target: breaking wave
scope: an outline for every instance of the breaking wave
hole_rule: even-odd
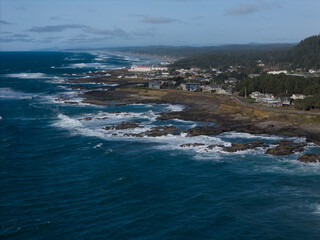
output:
[[[21,99],[31,99],[31,98],[36,96],[35,94],[27,93],[19,91],[16,91],[10,88],[0,88],[0,99],[20,100]]]

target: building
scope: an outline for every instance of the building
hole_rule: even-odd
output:
[[[250,95],[249,93],[249,96],[254,99],[260,98],[263,94],[257,91],[256,91],[254,93],[253,91]]]
[[[133,66],[127,71],[132,72],[145,72],[162,71],[168,71],[168,67],[150,66],[152,67],[148,66]]]
[[[272,98],[261,98],[260,100],[261,103],[270,107],[278,107],[282,106],[282,102],[278,99]]]
[[[149,81],[148,86],[150,89],[159,89],[161,88],[162,80],[155,79],[151,81]]]
[[[199,87],[202,89],[202,92],[211,92],[213,90],[212,86],[208,85],[203,85]]]
[[[271,74],[275,75],[283,73],[284,74],[288,74],[287,70],[282,70],[278,71],[270,71],[266,73]]]
[[[284,96],[279,98],[283,106],[289,106],[291,102],[290,99],[290,97]]]
[[[199,89],[200,88],[200,84],[198,83],[192,83],[188,82],[190,83],[185,83],[185,87],[187,91],[195,91]]]
[[[301,100],[305,98],[305,95],[301,94],[292,94],[292,96],[290,98],[294,100],[301,99]]]
[[[261,75],[259,74],[249,74],[248,77],[252,78],[259,77]]]

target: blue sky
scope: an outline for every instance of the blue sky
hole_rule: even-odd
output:
[[[126,46],[163,45],[182,46],[180,45],[202,46],[238,43],[243,44],[252,42],[261,43],[275,43],[298,42],[306,37],[320,33],[320,0],[182,0],[31,0],[0,0],[0,50],[26,50],[55,47],[63,49],[68,48],[86,47],[90,48]]]

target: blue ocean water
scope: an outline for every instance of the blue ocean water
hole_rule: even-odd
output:
[[[174,105],[133,105],[114,107],[95,106],[83,104],[78,96],[79,91],[69,89],[65,79],[84,72],[128,67],[134,64],[147,64],[157,60],[138,57],[111,54],[103,52],[89,53],[61,52],[0,52],[0,239],[7,239],[292,239],[320,239],[320,164],[302,164],[296,161],[298,154],[284,157],[265,156],[263,149],[229,153],[224,152],[219,148],[208,150],[205,146],[212,144],[229,145],[233,142],[259,140],[269,144],[284,138],[267,135],[255,135],[232,132],[213,137],[203,136],[191,138],[183,135],[152,138],[129,137],[125,134],[145,131],[154,126],[171,125],[186,129],[203,123],[172,120],[163,122],[155,119],[159,113],[165,111],[179,111],[184,106]],[[139,120],[144,128],[107,131],[101,128],[132,120]],[[308,143],[305,153],[320,152],[320,146]],[[181,148],[180,144],[203,142],[204,146]],[[67,97],[80,104],[68,104],[58,99]],[[295,141],[306,141],[299,138],[289,138]]]

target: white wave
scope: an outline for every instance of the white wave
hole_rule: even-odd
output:
[[[102,69],[108,69],[112,68],[112,66],[100,63],[74,63],[76,64],[71,64],[61,68],[70,68],[74,69],[79,68],[83,69],[85,68]]]
[[[166,107],[166,109],[172,112],[178,112],[182,111],[185,107],[184,105],[177,105],[179,104],[171,105],[170,103],[170,105]]]
[[[270,140],[286,140],[291,139],[289,140],[305,141],[305,138],[291,137],[284,137],[272,135],[262,134],[255,134],[236,132],[233,131],[231,132],[222,133],[221,136],[230,139],[251,139]]]
[[[7,74],[4,76],[13,78],[28,79],[46,79],[51,78],[51,77],[43,73],[16,73],[12,74]]]
[[[37,96],[34,94],[26,93],[18,91],[16,91],[10,88],[0,88],[0,99],[9,99],[13,100],[26,99],[32,99],[30,98]]]
[[[103,144],[104,143],[100,143],[98,144],[93,147],[94,149],[97,148],[101,148]]]
[[[59,121],[53,124],[53,126],[63,128],[70,128],[74,129],[75,128],[79,128],[83,126],[81,122],[79,120],[71,118],[63,114],[60,114],[58,115]]]

